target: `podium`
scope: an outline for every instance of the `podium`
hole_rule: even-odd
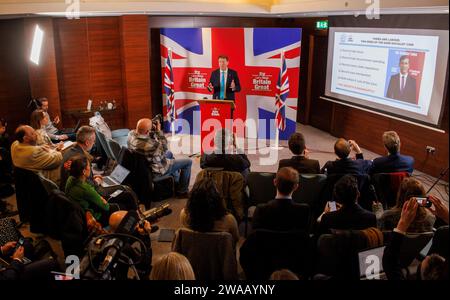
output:
[[[233,113],[235,106],[234,100],[201,99],[203,100],[197,100],[198,104],[199,102],[201,118],[200,122],[201,128],[200,132],[201,140],[201,155],[205,152],[211,153],[214,149],[214,143],[215,131],[219,129],[217,127],[220,122],[221,128],[225,128],[226,124],[226,120],[233,120]]]

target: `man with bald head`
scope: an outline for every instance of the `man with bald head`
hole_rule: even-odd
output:
[[[353,140],[346,140],[340,137],[336,142],[334,146],[334,151],[338,158],[334,161],[329,161],[325,164],[321,170],[322,173],[331,174],[351,174],[360,175],[367,174],[372,165],[372,161],[364,160],[364,158],[360,148],[357,143]],[[356,153],[356,159],[354,160],[349,157],[349,156],[352,151]]]
[[[32,127],[25,125],[21,125],[16,130],[16,140],[11,147],[11,155],[14,166],[40,173],[45,177],[51,180],[57,184],[59,184],[60,176],[60,166],[63,158],[61,152],[51,149],[47,146],[36,146],[37,139],[37,135],[35,131]]]
[[[275,199],[265,204],[261,204],[256,207],[253,217],[252,226],[253,229],[263,229],[279,231],[301,230],[306,229],[309,224],[309,206],[293,202],[292,195],[299,187],[299,173],[291,167],[283,167],[278,170],[274,183],[277,189],[277,194]]]
[[[139,119],[135,130],[130,131],[127,143],[129,149],[145,156],[149,163],[149,167],[156,179],[159,177],[172,174],[177,182],[176,192],[179,197],[187,197],[188,190],[190,179],[191,169],[192,163],[191,159],[186,158],[182,159],[174,159],[172,153],[168,151],[167,140],[161,129],[161,125],[158,120],[154,123],[149,118]]]
[[[141,251],[142,251],[140,243],[131,239],[128,239],[129,243],[125,244],[121,251],[134,260],[134,262],[140,261],[140,263],[135,266],[139,273],[140,278],[146,278],[149,274],[151,270],[152,253],[151,240],[150,234],[154,232],[158,229],[158,226],[153,226],[146,220],[144,221],[143,226],[137,225],[133,229],[128,232],[121,231],[121,229],[130,225],[121,223],[129,223],[130,219],[126,220],[127,214],[133,213],[135,218],[139,212],[119,210],[111,214],[109,220],[109,225],[111,233],[125,233],[131,235],[140,240],[144,243],[147,251],[143,257],[141,257]],[[127,279],[128,269],[128,265],[119,265],[116,271],[119,279]]]

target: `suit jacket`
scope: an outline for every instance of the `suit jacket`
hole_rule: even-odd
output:
[[[320,172],[330,174],[348,174],[363,175],[368,173],[372,164],[372,162],[368,160],[364,160],[363,155],[358,153],[355,160],[348,157],[344,159],[338,159],[334,161],[328,161],[322,168]]]
[[[252,226],[253,229],[262,229],[278,231],[305,230],[309,227],[310,210],[308,205],[296,203],[291,199],[275,199],[265,204],[261,204],[256,207],[253,217]]]
[[[416,79],[409,74],[407,77],[404,89],[400,92],[400,74],[396,74],[391,77],[387,92],[386,97],[407,102],[417,104],[416,95]]]
[[[365,229],[371,227],[376,227],[377,223],[375,214],[362,208],[362,207],[355,203],[355,204],[349,206],[343,207],[336,211],[327,213],[322,216],[321,221],[319,225],[319,234],[328,233],[330,229],[349,229],[360,230]]]
[[[241,89],[240,83],[238,75],[236,71],[228,68],[228,70],[226,82],[225,95],[225,99],[231,100],[235,100],[235,92],[239,92]],[[214,88],[213,91],[213,99],[219,99],[220,93],[220,69],[217,69],[211,73],[210,81]],[[235,83],[235,91],[232,90],[230,86],[232,81],[233,79]]]
[[[373,163],[370,172],[371,174],[384,173],[407,172],[411,174],[414,170],[414,158],[410,156],[402,155],[397,152],[397,153],[382,157],[377,158],[373,160]]]
[[[295,169],[301,174],[316,174],[320,173],[320,168],[319,161],[317,160],[309,159],[303,156],[296,155],[289,159],[283,159],[279,161],[279,165],[278,169],[282,168],[283,167],[291,167]]]

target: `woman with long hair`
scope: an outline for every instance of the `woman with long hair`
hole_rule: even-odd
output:
[[[180,218],[182,225],[195,231],[204,232],[228,232],[232,235],[235,245],[239,239],[239,234],[237,221],[232,214],[228,213],[215,183],[212,178],[207,177],[195,183],[191,191],[185,207],[180,214]]]
[[[63,142],[61,142],[57,144],[53,144],[52,140],[50,138],[45,130],[45,126],[49,123],[49,120],[47,116],[43,110],[39,109],[33,111],[31,115],[30,126],[34,128],[36,130],[37,136],[37,145],[46,145],[53,149],[57,150],[61,150],[63,147]]]
[[[401,213],[404,203],[414,197],[426,197],[426,192],[424,187],[420,181],[413,177],[407,177],[401,183],[397,195],[397,201],[394,207],[385,211],[378,222],[378,226],[381,230],[386,231],[392,230],[396,227],[401,215]],[[415,218],[408,229],[408,232],[415,233],[432,232],[436,218],[429,210],[423,207],[419,207]]]

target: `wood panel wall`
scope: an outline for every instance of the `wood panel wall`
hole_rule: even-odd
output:
[[[112,102],[114,100],[119,108],[112,117],[107,120],[111,128],[120,128],[124,126],[123,101],[122,67],[121,62],[119,20],[118,17],[105,17],[101,18],[61,19],[55,19],[55,31],[58,36],[55,40],[57,57],[58,77],[61,99],[61,105],[66,117],[63,121],[66,126],[72,126],[76,121],[75,114],[71,114],[70,111],[85,109],[89,98],[93,101],[92,108],[97,109],[102,101]]]
[[[49,113],[52,118],[56,116],[61,116],[61,112],[59,91],[57,74],[53,24],[53,19],[49,18],[29,18],[24,19],[25,29],[25,49],[31,49],[36,26],[39,26],[44,32],[43,43],[41,49],[39,64],[37,65],[28,59],[26,60],[28,68],[28,72],[31,96],[34,98],[46,97],[49,101]]]
[[[0,23],[0,117],[5,118],[8,124],[8,133],[12,134],[19,123],[29,122],[30,111],[26,108],[31,98],[27,65],[26,61],[29,57],[29,53],[25,52],[24,31],[24,22],[21,18],[17,20],[1,20]]]
[[[150,79],[150,54],[148,16],[122,16],[120,19],[120,30],[122,71],[123,83],[123,91],[124,99],[123,103],[126,114],[125,123],[128,128],[135,128],[137,122],[140,118],[152,116],[152,110],[150,88],[151,88]]]

